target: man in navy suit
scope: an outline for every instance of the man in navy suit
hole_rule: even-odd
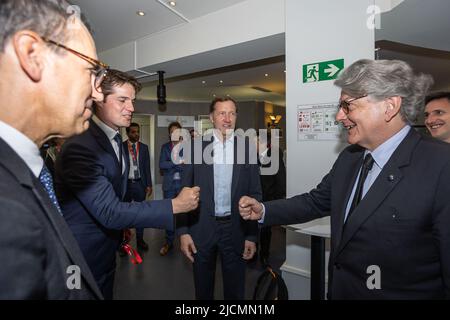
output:
[[[0,255],[2,260],[0,275],[0,299],[102,299],[102,295],[76,242],[62,215],[56,199],[51,176],[40,156],[39,149],[45,142],[55,137],[66,137],[83,132],[88,128],[91,111],[92,100],[101,101],[103,97],[101,91],[97,90],[103,78],[105,65],[97,60],[95,45],[90,33],[79,17],[69,15],[70,9],[67,1],[45,0],[2,0],[0,12],[0,94],[1,100],[0,117]]]
[[[169,139],[170,141],[162,145],[160,154],[159,165],[161,171],[163,175],[163,183],[162,187],[164,199],[172,199],[177,196],[181,189],[181,174],[183,170],[182,149],[178,155],[178,159],[172,159],[172,152],[175,146],[180,143],[180,135],[175,131],[182,128],[180,122],[173,122],[168,125]],[[160,250],[160,255],[164,256],[173,248],[174,234],[174,230],[169,228],[166,232],[166,242]]]
[[[245,299],[245,283],[246,261],[252,258],[256,250],[256,243],[258,235],[258,226],[256,221],[245,221],[239,216],[238,200],[246,194],[260,200],[262,196],[256,151],[256,147],[248,138],[235,134],[235,128],[237,116],[237,109],[235,101],[230,98],[215,98],[210,105],[210,118],[214,126],[214,133],[194,141],[201,144],[198,149],[194,142],[191,151],[191,158],[185,163],[182,178],[182,186],[198,186],[202,189],[199,209],[194,214],[182,215],[177,220],[177,231],[180,236],[181,250],[193,264],[196,299],[209,300],[214,299],[214,290],[217,253],[221,258],[224,294],[224,298],[228,300]],[[196,149],[203,152],[195,153]]]
[[[150,168],[150,161],[149,150],[147,145],[139,141],[140,135],[140,128],[139,124],[133,122],[126,129],[128,140],[123,142],[123,148],[125,153],[125,157],[128,157],[130,163],[128,176],[127,189],[124,201],[129,202],[133,201],[138,202],[144,201],[146,197],[151,195],[152,191],[152,180]],[[144,250],[148,250],[148,246],[143,237],[144,235],[144,228],[136,228],[136,240],[138,248]]]
[[[56,189],[64,216],[78,243],[105,298],[112,299],[116,252],[123,239],[122,230],[126,228],[145,227],[162,228],[167,229],[173,227],[173,214],[189,211],[197,206],[199,194],[198,188],[187,188],[181,191],[178,197],[172,200],[150,201],[128,203],[123,201],[127,185],[129,161],[124,155],[122,140],[118,129],[130,126],[136,92],[140,90],[140,85],[135,78],[117,70],[109,70],[100,87],[105,99],[95,102],[95,112],[88,131],[66,141],[55,166],[55,177]]]
[[[331,249],[329,263],[328,294],[330,299],[437,299],[450,298],[450,146],[440,141],[423,137],[410,126],[423,109],[425,96],[432,82],[431,77],[421,74],[417,76],[406,62],[395,60],[360,60],[347,67],[335,83],[342,90],[336,118],[347,131],[350,145],[338,157],[331,170],[313,191],[287,199],[271,201],[263,204],[254,199],[243,197],[240,201],[240,211],[244,219],[259,220],[265,225],[302,223],[331,214]]]

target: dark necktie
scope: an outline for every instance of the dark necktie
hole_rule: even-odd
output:
[[[62,211],[57,200],[53,185],[53,180],[51,175],[46,166],[44,165],[39,176],[39,179],[41,183],[44,187],[50,199],[60,214],[62,215]]]
[[[122,146],[122,138],[120,134],[118,133],[117,133],[114,138],[114,139],[118,146],[119,154],[119,155],[120,173],[122,174],[123,163]]]
[[[372,169],[374,162],[374,160],[370,153],[365,156],[359,177],[358,183],[355,192],[350,209],[348,213],[346,221],[348,221],[349,218],[351,214],[357,206],[361,200],[363,192],[364,183],[370,170]]]

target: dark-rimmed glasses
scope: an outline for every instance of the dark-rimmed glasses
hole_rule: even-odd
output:
[[[366,94],[358,97],[340,101],[338,105],[338,113],[341,108],[345,114],[349,114],[350,110],[349,108],[352,102],[357,101],[355,100],[361,99],[368,96],[368,94]]]
[[[95,89],[100,92],[99,90],[103,80],[107,73],[109,69],[108,65],[100,61],[83,54],[62,44],[52,40],[45,37],[41,37],[45,42],[56,46],[64,49],[68,51],[93,65],[95,67],[91,71],[95,78],[94,85]]]

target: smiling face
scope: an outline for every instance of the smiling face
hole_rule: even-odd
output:
[[[425,108],[425,124],[427,128],[433,137],[439,139],[448,143],[450,143],[450,101],[446,98],[442,98],[433,100],[428,103]]]
[[[97,103],[96,114],[100,120],[101,120],[110,127],[115,130],[117,130],[122,127],[126,127],[130,126],[131,121],[134,110],[135,90],[133,86],[128,83],[124,83],[123,85],[114,87],[112,93],[106,97],[105,102]]]
[[[383,107],[383,101],[379,102],[372,102],[367,96],[350,102],[349,109],[349,113],[345,114],[341,107],[336,115],[336,121],[340,122],[347,131],[348,135],[347,140],[349,144],[357,144],[369,150],[373,150],[385,141],[385,125],[386,125],[384,108]],[[349,101],[354,98],[342,92],[341,94],[340,101]]]
[[[215,103],[214,111],[210,115],[210,119],[213,124],[215,129],[217,129],[221,132],[224,137],[226,137],[227,132],[234,131],[236,123],[237,115],[236,106],[233,101],[219,101]]]

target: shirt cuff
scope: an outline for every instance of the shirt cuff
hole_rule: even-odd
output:
[[[260,220],[258,220],[259,225],[260,224],[263,224],[264,223],[265,215],[265,207],[263,203],[261,203],[263,209],[262,210],[262,216]]]

